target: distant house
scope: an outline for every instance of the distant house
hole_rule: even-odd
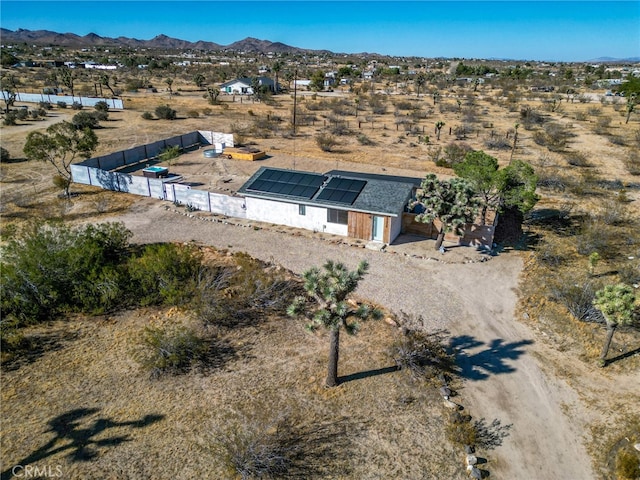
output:
[[[254,79],[245,77],[232,80],[224,83],[220,85],[220,91],[230,94],[245,94],[250,95],[254,93],[253,89]],[[271,92],[275,92],[275,85],[273,80],[268,77],[261,76],[256,78],[258,85],[267,87]]]
[[[284,225],[371,241],[390,243],[401,233],[403,212],[420,183],[420,179],[339,171],[334,171],[323,174],[265,167],[261,167],[237,192],[245,198],[247,219]]]

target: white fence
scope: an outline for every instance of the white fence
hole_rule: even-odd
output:
[[[16,101],[31,103],[48,102],[52,104],[56,104],[61,101],[71,105],[75,102],[79,103],[83,106],[92,107],[97,103],[103,101],[108,104],[109,108],[124,110],[123,101],[120,99],[94,97],[88,97],[64,95],[23,93],[16,93]]]
[[[80,163],[71,165],[73,181],[77,183],[98,186],[105,189],[156,198],[191,206],[199,210],[241,218],[246,218],[245,199],[191,188],[190,186],[178,183],[182,178],[178,176],[163,178],[149,178],[116,171],[123,167],[142,163],[156,158],[165,148],[176,145],[185,150],[206,145],[223,144],[233,146],[233,134],[205,131],[195,131],[104,156],[91,158]]]

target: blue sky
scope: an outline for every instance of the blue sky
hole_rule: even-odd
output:
[[[640,57],[640,1],[466,1],[290,1],[286,2],[233,0],[221,2],[160,0],[152,1],[2,1],[0,5],[0,26],[12,30],[22,28],[32,30],[45,29],[63,33],[70,32],[82,35],[89,33],[112,37],[123,36],[147,40],[159,34],[191,41],[203,40],[225,45],[250,37],[284,43],[296,47],[349,53],[370,52],[401,56],[479,58],[504,58],[524,60],[582,61],[606,56],[618,58]]]

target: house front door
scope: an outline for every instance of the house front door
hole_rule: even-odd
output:
[[[373,216],[372,239],[374,241],[378,241],[382,242],[384,238],[384,217],[378,216]]]

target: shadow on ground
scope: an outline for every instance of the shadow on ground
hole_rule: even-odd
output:
[[[107,438],[95,439],[107,430],[116,427],[144,428],[163,419],[165,415],[149,414],[139,420],[119,422],[108,418],[100,417],[90,420],[100,410],[96,408],[79,408],[67,412],[54,418],[48,422],[49,428],[46,433],[52,432],[54,436],[51,440],[0,474],[0,480],[7,480],[24,474],[22,467],[16,470],[15,466],[31,466],[58,453],[66,452],[69,459],[74,462],[91,460],[99,454],[99,449],[113,447],[130,440],[128,436],[114,436]]]
[[[527,352],[523,347],[532,344],[533,340],[523,340],[516,342],[506,342],[502,339],[498,338],[491,340],[488,344],[469,335],[463,335],[450,338],[450,348],[456,351],[457,362],[460,369],[458,374],[463,378],[474,380],[484,380],[493,375],[511,373],[517,370],[508,360],[516,360]]]

